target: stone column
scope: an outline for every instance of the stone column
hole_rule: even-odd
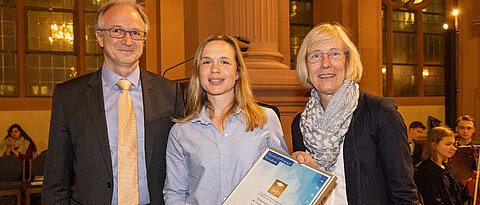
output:
[[[289,67],[281,62],[284,57],[279,51],[278,46],[279,42],[278,31],[278,20],[279,0],[224,0],[225,31],[227,35],[240,36],[248,38],[251,42],[245,56],[246,65],[250,69],[289,69]]]
[[[277,106],[281,113],[280,120],[289,150],[292,150],[290,124],[297,113],[302,110],[308,98],[303,97],[307,90],[297,84],[295,70],[289,69],[289,32],[289,0],[223,0],[223,18],[224,31],[227,35],[242,36],[248,38],[251,42],[248,46],[248,50],[245,54],[245,61],[248,68],[249,83],[255,96],[256,100],[269,104]]]

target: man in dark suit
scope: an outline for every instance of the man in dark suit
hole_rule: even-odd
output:
[[[97,41],[103,49],[105,58],[104,65],[97,71],[58,85],[55,89],[52,102],[52,112],[48,153],[45,169],[45,176],[42,195],[42,204],[116,204],[119,197],[117,187],[118,166],[117,149],[120,145],[118,141],[118,100],[121,92],[116,83],[120,80],[129,80],[132,85],[129,91],[135,114],[137,133],[138,158],[134,162],[138,160],[138,193],[137,198],[139,204],[164,204],[162,191],[165,177],[165,155],[168,133],[173,124],[172,117],[178,118],[182,115],[183,103],[182,94],[178,84],[139,68],[138,63],[143,51],[144,43],[149,24],[142,5],[137,4],[135,0],[129,1],[110,0],[97,13],[96,31]]]
[[[408,134],[408,140],[410,147],[411,155],[413,163],[414,166],[420,162],[423,149],[423,144],[419,144],[418,142],[420,137],[422,136],[425,129],[425,127],[422,123],[418,121],[414,121],[409,125]]]

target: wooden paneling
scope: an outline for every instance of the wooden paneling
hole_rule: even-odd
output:
[[[472,23],[472,34],[475,36],[480,36],[480,1],[478,0],[470,0],[471,4],[469,12],[472,19],[471,21]]]

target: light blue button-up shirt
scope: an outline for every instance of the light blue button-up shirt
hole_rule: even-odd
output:
[[[119,80],[124,79],[113,72],[104,64],[102,68],[102,83],[107,125],[108,135],[112,165],[114,187],[113,188],[112,205],[117,205],[117,156],[118,134],[118,98],[121,92],[120,88],[116,84]],[[150,200],[147,183],[144,141],[144,115],[142,91],[140,76],[140,70],[138,66],[126,79],[133,83],[129,91],[134,106],[137,124],[137,130],[138,156],[139,200],[140,204],[149,204]]]
[[[288,153],[288,149],[284,140],[281,125],[275,112],[270,109],[264,109],[268,116],[268,121],[263,128],[256,128],[252,131],[245,132],[245,119],[239,120],[235,115],[231,115],[226,122],[223,136],[218,130],[206,114],[204,107],[197,118],[187,123],[177,123],[171,129],[167,145],[166,162],[167,176],[164,189],[164,197],[166,205],[175,204],[206,204],[213,205],[222,203],[262,153],[268,145],[283,152]],[[238,109],[236,114],[241,118],[246,118],[244,112]]]

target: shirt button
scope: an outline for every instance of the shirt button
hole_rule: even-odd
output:
[[[221,153],[223,154],[221,155],[226,156],[226,153],[224,152]]]
[[[107,187],[110,188],[111,188],[111,183],[109,182],[107,182]]]
[[[223,135],[227,137],[228,135],[228,133],[226,133]]]

